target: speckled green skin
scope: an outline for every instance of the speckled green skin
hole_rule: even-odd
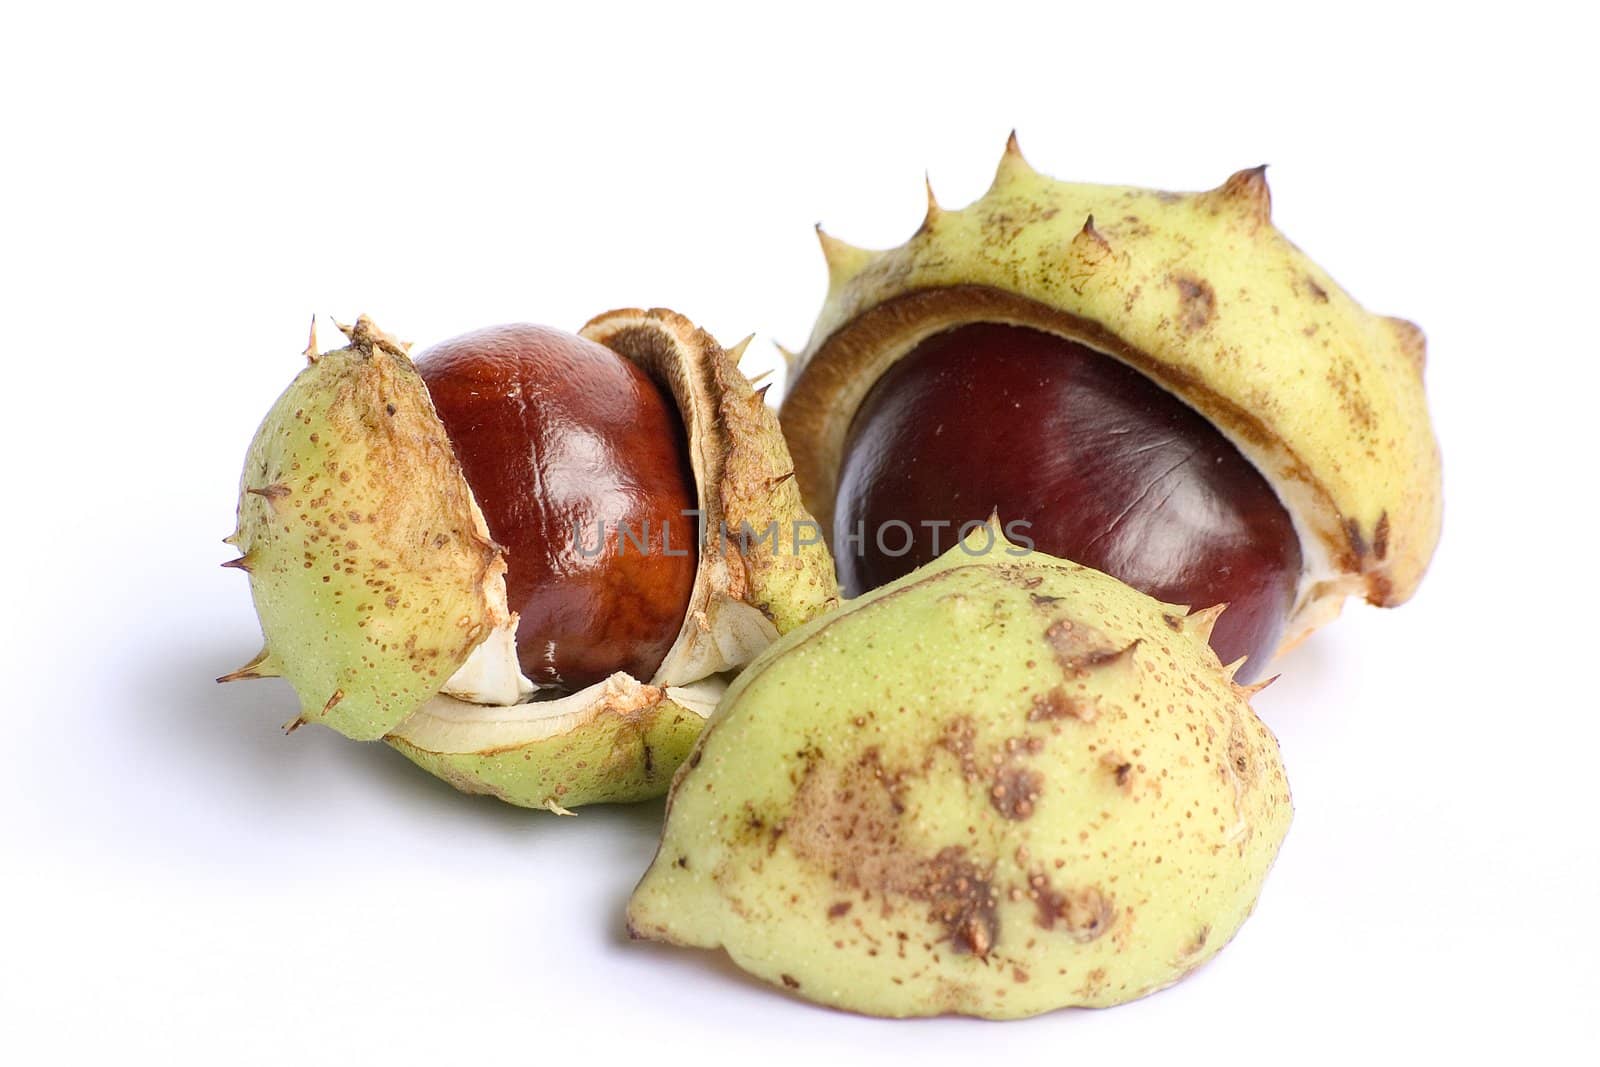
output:
[[[350,347],[315,356],[269,411],[250,447],[242,474],[237,531],[229,540],[240,550],[265,638],[264,652],[227,679],[280,675],[290,681],[302,701],[298,722],[319,722],[359,741],[380,738],[433,696],[498,622],[488,590],[504,574],[504,563],[485,528],[425,387],[401,348],[363,319],[351,331]]]
[[[1095,571],[1040,555],[970,557],[959,547],[934,563],[793,632],[761,656],[731,687],[673,789],[661,850],[629,903],[634,936],[727,951],[743,969],[812,1000],[869,1014],[1022,1017],[1066,1006],[1118,1004],[1173,983],[1219,950],[1248,916],[1291,820],[1289,792],[1275,741],[1205,643],[1214,611],[1187,617]]]

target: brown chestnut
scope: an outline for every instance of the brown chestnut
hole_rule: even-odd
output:
[[[1070,339],[1023,327],[976,322],[930,336],[887,370],[863,399],[846,438],[834,515],[833,541],[844,591],[853,596],[885,584],[936,558],[955,544],[962,527],[998,513],[1010,529],[1042,551],[1102,570],[1163,601],[1201,606],[1227,602],[1210,640],[1223,663],[1249,656],[1243,675],[1271,657],[1293,606],[1303,560],[1292,520],[1265,479],[1208,420],[1131,368]]]
[[[520,615],[516,644],[522,672],[535,683],[576,691],[619,670],[639,679],[651,678],[678,636],[695,581],[697,562],[696,490],[684,425],[672,397],[637,365],[594,341],[537,325],[506,325],[476,331],[430,347],[414,360],[494,540],[505,549],[508,607]]]

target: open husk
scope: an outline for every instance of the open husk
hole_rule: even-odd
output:
[[[981,320],[1030,327],[1075,340],[1137,369],[1211,420],[1268,479],[1296,524],[1305,562],[1294,611],[1284,633],[1287,647],[1336,614],[1345,596],[1356,594],[1384,607],[1402,603],[1416,590],[1438,541],[1441,517],[1440,461],[1423,393],[1424,338],[1412,322],[1368,313],[1273,226],[1264,168],[1241,170],[1216,190],[1187,194],[1060,182],[1033,171],[1011,138],[989,192],[964,210],[944,210],[930,196],[925,222],[905,245],[888,251],[863,251],[822,233],[830,289],[809,343],[793,363],[782,419],[806,503],[829,531],[846,434],[863,398],[888,367],[933,333]]]
[[[668,388],[684,417],[705,537],[683,629],[652,679],[618,675],[559,699],[541,699],[516,665],[515,616],[506,607],[504,555],[491,539],[423,383],[401,346],[364,319],[347,329],[348,347],[324,354],[308,348],[308,365],[269,413],[251,446],[241,484],[238,531],[229,539],[243,554],[231,565],[247,570],[266,641],[262,654],[222,680],[283,675],[301,697],[301,711],[289,726],[319,722],[358,740],[384,739],[418,764],[466,791],[490,794],[523,806],[564,810],[584,803],[641,799],[663,792],[726,684],[725,675],[740,668],[781,634],[838,603],[831,559],[800,499],[776,417],[737,369],[737,358],[677,313],[659,309],[614,311],[589,322],[582,334],[639,365]]]

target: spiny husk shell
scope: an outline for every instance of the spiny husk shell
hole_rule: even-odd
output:
[[[491,540],[428,393],[401,347],[362,318],[349,332],[350,346],[312,358],[272,408],[249,449],[241,482],[237,532],[229,539],[243,554],[233,565],[246,570],[267,645],[257,659],[222,680],[283,675],[303,702],[298,722],[319,722],[360,741],[381,738],[438,691],[494,628],[506,622],[503,557]]]
[[[738,966],[804,997],[863,1013],[896,1016],[954,1013],[1015,1018],[1071,1005],[1114,1005],[1171,984],[1215,954],[1247,918],[1291,820],[1290,796],[1275,741],[1205,641],[1215,611],[1186,616],[1098,572],[1038,554],[1013,557],[995,529],[997,548],[983,556],[978,534],[937,561],[785,636],[735,680],[673,786],[661,848],[628,905],[634,936],[727,951]]]
[[[386,738],[398,751],[459,787],[530,807],[564,809],[592,802],[642,799],[663,792],[726,683],[716,676],[742,667],[782,633],[838,603],[831,558],[798,493],[776,415],[737,369],[736,358],[679,315],[660,310],[611,312],[590,322],[583,334],[637,363],[668,386],[682,412],[707,529],[779,531],[762,542],[712,536],[704,548],[681,633],[653,679],[616,676],[560,700],[519,703],[531,690],[514,663],[515,618],[506,608],[504,556],[492,542],[425,387],[401,347],[363,319],[351,330],[349,348],[317,355],[273,408],[250,450],[240,500],[239,545],[270,650],[223,680],[283,674],[303,698],[301,721],[321,722],[357,739]]]
[[[1441,520],[1440,462],[1423,392],[1424,339],[1416,325],[1368,313],[1273,226],[1263,167],[1239,172],[1214,191],[1189,194],[1059,182],[1036,173],[1011,139],[990,191],[965,210],[945,211],[931,200],[924,224],[905,246],[883,252],[861,250],[822,234],[830,275],[828,296],[809,343],[795,362],[782,416],[805,501],[829,530],[845,436],[862,398],[887,368],[927,336],[967,322],[992,321],[1032,327],[1075,339],[1133,366],[1211,419],[1269,479],[1296,523],[1307,562],[1295,612],[1286,630],[1286,646],[1336,614],[1345,595],[1360,594],[1385,607],[1401,603],[1415,591],[1436,546]]]

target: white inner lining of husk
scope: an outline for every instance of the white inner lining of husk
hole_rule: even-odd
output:
[[[662,688],[643,684],[619,671],[602,681],[564,697],[505,706],[474,704],[442,694],[433,697],[391,734],[426,751],[445,753],[480,753],[512,748],[565,734],[608,712],[625,716],[653,707],[664,697],[685,710],[704,718],[709,716],[729,683],[724,677],[714,676],[687,686]]]

